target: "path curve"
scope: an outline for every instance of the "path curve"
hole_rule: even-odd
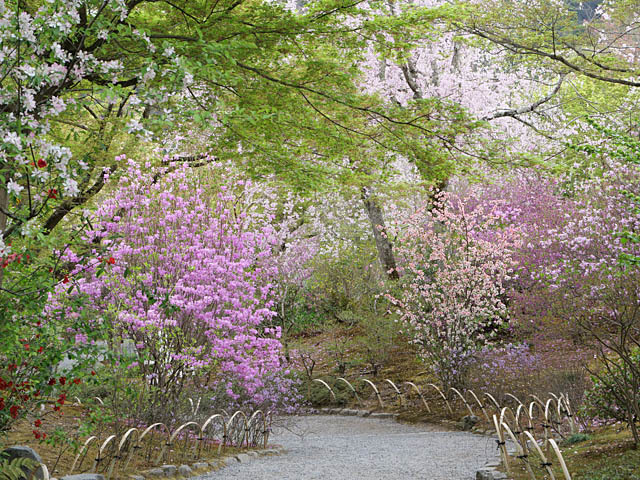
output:
[[[438,427],[427,425],[405,425],[390,419],[332,416],[292,416],[286,419],[287,428],[275,427],[269,443],[284,446],[285,452],[280,455],[261,457],[246,463],[233,463],[219,471],[200,477],[201,480],[249,479],[254,480],[381,480],[385,479],[471,480],[475,478],[475,472],[486,463],[498,459],[495,441],[490,437],[462,432],[445,431]]]

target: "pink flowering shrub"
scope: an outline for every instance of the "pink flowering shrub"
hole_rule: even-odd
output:
[[[401,318],[423,358],[430,364],[445,388],[464,386],[471,361],[475,353],[494,337],[507,318],[507,308],[504,302],[504,282],[508,280],[514,264],[512,250],[516,240],[516,231],[512,228],[500,229],[499,218],[493,211],[477,208],[468,211],[466,206],[469,199],[442,193],[437,199],[431,210],[425,208],[407,220],[408,228],[397,250],[402,260],[402,285],[400,293],[389,295],[390,300],[399,307]]]
[[[275,273],[272,263],[266,261],[271,255],[274,235],[269,226],[248,228],[247,215],[238,211],[239,197],[232,190],[242,190],[244,185],[219,186],[185,167],[159,175],[154,170],[137,166],[132,161],[112,195],[99,206],[92,240],[100,242],[110,252],[98,267],[78,264],[72,276],[78,291],[89,298],[88,306],[102,322],[112,322],[114,334],[133,341],[137,349],[136,367],[142,375],[153,393],[152,402],[157,405],[177,399],[184,387],[221,392],[235,400],[242,397],[246,403],[266,404],[277,400],[281,355],[280,330],[262,325],[273,317],[270,280]],[[271,385],[265,390],[267,377]]]

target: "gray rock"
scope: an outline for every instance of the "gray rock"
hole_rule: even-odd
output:
[[[155,468],[145,471],[144,473],[149,477],[164,477],[165,473],[163,469],[161,468]]]
[[[145,476],[137,475],[130,475],[127,477],[131,480],[145,480],[144,477]]]
[[[192,467],[195,469],[207,469],[209,468],[209,464],[205,462],[197,462],[192,465]]]
[[[35,450],[27,446],[12,446],[7,448],[0,453],[0,456],[10,461],[17,458],[26,458],[32,460],[37,464],[42,464],[42,459]],[[22,478],[28,478],[32,473],[32,470],[35,470],[33,474],[36,479],[40,480],[44,480],[44,469],[39,465],[33,469],[27,467],[23,467],[24,477]]]
[[[256,458],[258,457],[258,453],[254,451],[250,451],[252,452],[247,452],[247,454],[249,457]]]
[[[352,409],[343,409],[341,412],[342,415],[353,416],[357,415],[358,414],[358,410]]]
[[[476,471],[476,480],[504,480],[508,478],[506,474],[502,472],[496,470],[492,468],[484,468]]]
[[[493,470],[489,469],[481,469],[476,472],[476,480],[494,480],[493,472],[495,472]]]
[[[462,429],[465,431],[469,431],[478,423],[479,419],[477,416],[473,415],[468,415],[462,418]]]
[[[374,412],[370,414],[371,417],[380,418],[394,418],[398,416],[398,414],[387,412]]]
[[[187,465],[180,465],[177,470],[180,475],[185,476],[190,476],[193,472],[193,470]]]
[[[175,475],[177,471],[177,467],[174,465],[163,465],[159,468],[161,468],[166,476],[171,476]]]
[[[235,457],[238,462],[243,463],[249,462],[251,459],[251,457],[249,455],[245,454],[239,454]]]
[[[60,480],[105,480],[105,478],[102,474],[90,473],[85,473],[83,474],[78,474],[68,475],[60,478]]]
[[[359,410],[357,415],[360,417],[366,417],[370,416],[371,412],[366,410]]]

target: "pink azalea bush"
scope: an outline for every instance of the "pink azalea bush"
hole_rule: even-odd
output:
[[[197,387],[202,392],[214,392],[232,402],[271,405],[286,397],[280,390],[290,390],[291,385],[282,379],[280,329],[264,326],[274,316],[271,280],[276,272],[270,259],[275,236],[270,226],[249,225],[248,216],[238,208],[244,184],[218,185],[205,175],[197,175],[186,166],[164,173],[129,162],[129,167],[112,194],[100,206],[96,214],[96,224],[90,240],[101,243],[109,253],[96,265],[77,265],[71,276],[79,294],[88,297],[87,305],[101,322],[112,322],[114,333],[134,343],[137,350],[135,366],[155,394],[156,403],[177,399],[185,386]]]

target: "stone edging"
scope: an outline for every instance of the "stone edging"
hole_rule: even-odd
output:
[[[230,456],[224,456],[218,459],[207,462],[205,461],[196,462],[190,465],[183,465],[177,466],[169,464],[143,471],[138,474],[130,474],[127,476],[128,480],[140,480],[168,478],[172,478],[176,479],[194,477],[212,473],[220,469],[233,462],[245,463],[262,456],[277,455],[283,453],[284,450],[280,447],[275,447],[270,449],[249,451]],[[86,473],[63,476],[59,480],[105,480],[104,474]],[[52,478],[49,480],[56,480],[58,479]]]

